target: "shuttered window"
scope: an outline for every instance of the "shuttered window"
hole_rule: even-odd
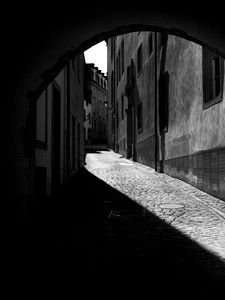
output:
[[[203,108],[207,108],[217,103],[222,100],[223,92],[224,69],[224,60],[219,56],[215,53],[207,49],[203,48]]]

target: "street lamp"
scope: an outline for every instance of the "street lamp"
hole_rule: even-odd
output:
[[[107,110],[108,106],[108,102],[106,101],[104,101],[104,106]]]

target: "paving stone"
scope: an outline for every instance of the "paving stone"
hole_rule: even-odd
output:
[[[86,169],[102,180],[141,205],[176,228],[180,230],[191,238],[217,255],[225,261],[225,202],[205,193],[186,183],[162,173],[158,173],[153,169],[136,162],[132,162],[124,158],[121,158],[120,154],[110,151],[100,151],[100,154],[92,153],[88,153],[86,157]]]

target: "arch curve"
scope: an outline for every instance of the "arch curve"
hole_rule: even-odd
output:
[[[222,16],[222,12],[217,5],[210,6],[208,12],[206,7],[197,7],[192,3],[182,9],[178,4],[171,4],[165,7],[165,4],[154,4],[150,3],[148,7],[140,2],[138,7],[132,6],[123,7],[115,2],[113,2],[113,8],[95,4],[91,5],[88,4],[89,10],[84,6],[87,4],[80,4],[77,12],[70,11],[67,6],[58,8],[53,7],[48,8],[44,7],[42,12],[41,8],[35,12],[30,12],[28,16],[23,13],[19,15],[20,19],[24,17],[26,21],[22,23],[18,22],[18,16],[14,19],[11,36],[10,41],[13,45],[19,45],[17,50],[19,61],[14,69],[15,73],[15,83],[19,90],[21,85],[26,89],[22,92],[35,91],[44,85],[64,67],[68,59],[73,55],[84,51],[95,44],[109,37],[134,31],[165,31],[170,34],[176,35],[187,39],[209,48],[225,58],[225,44],[224,40],[225,34],[224,18]],[[11,46],[14,53],[15,47]]]
[[[5,13],[9,16],[8,23],[4,23],[4,48],[5,52],[2,56],[5,64],[4,74],[8,99],[3,103],[6,107],[2,120],[3,124],[1,128],[5,128],[5,124],[10,124],[7,134],[4,130],[2,137],[6,153],[5,167],[13,186],[17,184],[16,174],[13,179],[11,174],[15,174],[15,168],[17,161],[18,153],[14,153],[16,149],[22,149],[23,129],[30,101],[44,89],[60,71],[74,54],[82,52],[97,43],[111,36],[130,32],[147,30],[156,31],[164,31],[191,40],[209,48],[225,58],[225,21],[223,10],[214,1],[213,5],[209,4],[208,12],[206,6],[198,8],[191,1],[182,9],[178,9],[181,5],[169,3],[167,7],[162,3],[156,4],[149,3],[149,8],[138,0],[138,7],[130,3],[126,8],[115,2],[94,4],[81,3],[77,6],[76,2],[71,6],[63,2],[60,7],[42,5],[38,1],[38,7],[17,7],[14,3],[14,10],[10,9]],[[24,174],[24,170],[18,165],[18,173]]]

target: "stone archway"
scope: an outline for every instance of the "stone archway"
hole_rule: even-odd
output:
[[[14,9],[10,16],[11,24],[7,28],[6,33],[4,62],[6,62],[5,75],[8,101],[6,107],[7,120],[3,118],[5,123],[10,123],[6,135],[2,134],[5,139],[6,174],[6,180],[11,180],[9,185],[14,193],[14,187],[19,185],[20,194],[23,195],[24,178],[26,174],[26,163],[22,162],[23,158],[22,136],[21,132],[29,112],[29,103],[34,95],[38,95],[44,88],[60,71],[66,64],[72,55],[82,52],[97,43],[111,36],[136,31],[148,30],[155,31],[164,31],[190,40],[210,48],[225,58],[225,29],[223,15],[220,8],[214,4],[208,12],[203,7],[198,8],[189,2],[189,6],[182,9],[170,4],[170,7],[160,6],[155,4],[148,8],[140,3],[138,9],[135,5],[124,7],[114,2],[105,6],[91,5],[87,11],[84,3],[74,8],[75,4],[71,6],[49,7],[39,5],[39,8]]]

